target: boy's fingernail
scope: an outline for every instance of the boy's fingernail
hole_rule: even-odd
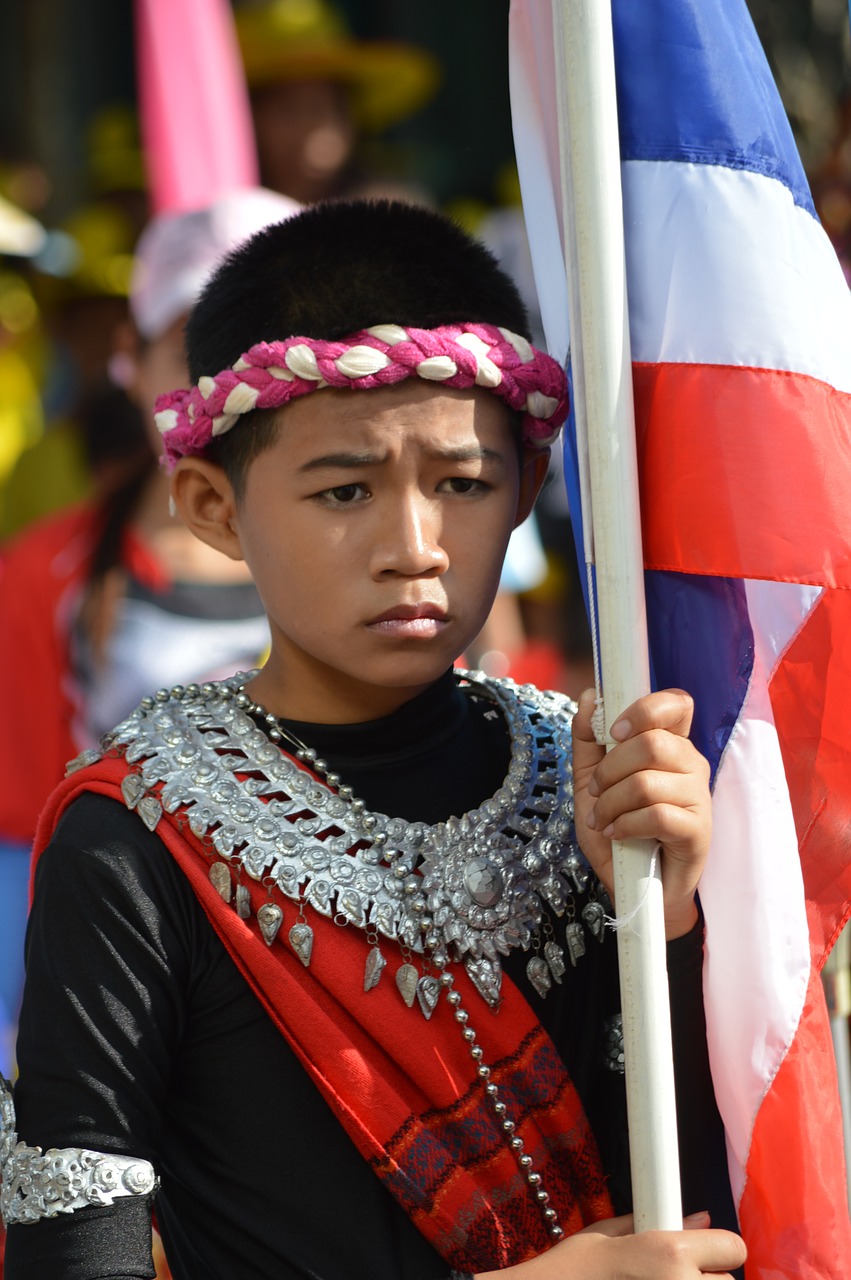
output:
[[[596,817],[595,810],[592,810],[586,818],[586,826],[593,831],[596,827]]]
[[[684,1217],[684,1225],[708,1225],[711,1220],[710,1215],[708,1211],[700,1211]]]
[[[632,725],[627,719],[620,719],[613,724],[611,730],[611,736],[617,741],[621,741],[629,737],[632,731]]]
[[[592,777],[588,784],[588,793],[595,798],[599,797],[600,793],[600,789],[595,778]]]
[[[578,702],[578,706],[584,711],[590,709],[596,700],[595,690],[592,688],[587,688],[579,695]]]

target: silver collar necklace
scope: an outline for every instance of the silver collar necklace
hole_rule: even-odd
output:
[[[476,809],[431,826],[368,810],[313,751],[249,696],[252,674],[240,673],[220,683],[166,689],[147,699],[110,736],[105,748],[120,749],[137,769],[123,780],[124,800],[154,830],[164,810],[184,821],[212,855],[211,882],[245,919],[250,915],[250,896],[242,875],[266,885],[270,895],[257,911],[257,925],[270,947],[278,940],[286,913],[276,891],[297,905],[297,917],[285,935],[304,965],[309,964],[315,939],[306,909],[365,931],[368,946],[363,989],[375,988],[387,963],[380,939],[392,940],[402,950],[395,983],[409,1007],[416,1001],[429,1018],[440,994],[435,971],[461,961],[482,997],[494,1008],[499,1002],[502,957],[518,946],[533,953],[526,966],[529,979],[542,997],[565,973],[564,949],[555,939],[550,913],[567,917],[565,941],[572,964],[585,952],[575,897],[593,889],[581,915],[593,935],[602,936],[604,912],[586,862],[574,842],[570,726],[574,706],[566,697],[472,672],[457,672],[461,686],[494,702],[504,714],[511,738],[511,762],[501,788]]]

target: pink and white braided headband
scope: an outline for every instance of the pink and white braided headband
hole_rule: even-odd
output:
[[[543,448],[554,440],[568,413],[567,379],[560,365],[548,355],[532,347],[524,338],[489,324],[447,325],[427,330],[390,324],[370,327],[338,342],[299,337],[252,346],[231,368],[211,377],[201,377],[196,386],[157,398],[155,417],[164,442],[167,464],[171,468],[181,456],[202,454],[212,438],[230,430],[246,412],[283,406],[296,397],[327,387],[366,389],[392,385],[412,375],[453,388],[467,389],[476,386],[491,390],[515,410],[523,412],[523,441],[532,448]]]

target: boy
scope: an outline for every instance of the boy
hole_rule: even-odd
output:
[[[163,398],[159,413],[180,516],[203,542],[249,564],[269,619],[273,646],[262,673],[151,697],[55,795],[45,818],[28,946],[28,986],[19,1039],[18,1148],[6,1163],[7,1280],[49,1267],[50,1277],[147,1276],[151,1195],[175,1276],[449,1279],[450,1274],[539,1278],[690,1277],[740,1265],[745,1247],[726,1230],[629,1235],[627,1158],[613,945],[602,930],[611,836],[654,836],[662,846],[688,1208],[698,1229],[730,1210],[720,1133],[706,1063],[700,990],[701,933],[694,897],[710,834],[706,765],[687,740],[691,703],[677,690],[642,698],[621,717],[607,758],[593,741],[587,697],[576,717],[572,771],[567,700],[451,671],[487,616],[510,530],[532,505],[566,404],[562,371],[526,343],[523,305],[488,253],[435,213],[398,204],[321,205],[257,236],[223,265],[192,314],[186,334],[193,391]],[[61,1149],[49,1158],[48,1188],[72,1212],[56,1214],[26,1179],[41,1169],[34,1143]],[[587,863],[570,841],[575,794],[577,832]]]

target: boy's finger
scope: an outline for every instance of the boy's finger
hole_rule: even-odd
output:
[[[599,793],[627,778],[644,773],[676,775],[682,777],[694,775],[703,786],[708,780],[708,768],[704,763],[704,759],[688,739],[664,730],[649,730],[620,744],[601,759],[595,770],[593,794]]]
[[[686,691],[678,689],[667,689],[646,695],[634,702],[622,712],[612,724],[611,734],[615,741],[619,742],[653,728],[661,728],[683,737],[688,737],[693,717],[693,700]]]
[[[593,770],[605,755],[605,747],[597,743],[592,726],[592,717],[595,706],[595,693],[593,689],[584,691],[580,696],[577,710],[572,723],[573,757],[573,769],[576,776],[581,777],[584,771]]]

